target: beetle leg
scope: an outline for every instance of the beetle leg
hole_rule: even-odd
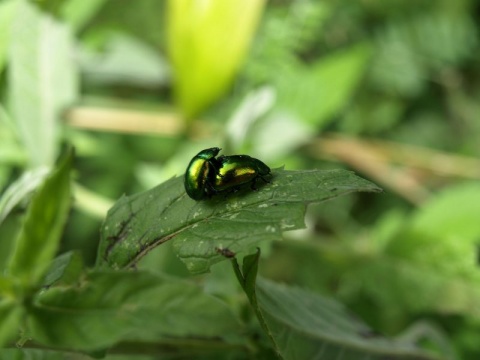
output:
[[[256,177],[252,180],[251,189],[255,191],[257,191],[258,190],[256,186],[255,187],[256,183],[258,177]]]
[[[218,193],[219,192],[215,189],[213,187],[210,183],[206,183],[205,188],[205,194],[210,198]]]
[[[258,177],[259,177],[266,183],[270,183],[270,181],[266,179],[265,179],[264,175],[258,175]]]

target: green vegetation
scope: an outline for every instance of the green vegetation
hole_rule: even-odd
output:
[[[477,360],[480,356],[480,270],[478,264],[480,197],[480,125],[479,6],[474,0],[405,2],[320,0],[282,1],[246,0],[212,1],[184,0],[119,2],[110,0],[2,0],[0,10],[0,359],[253,359],[450,359]],[[218,146],[224,155],[248,154],[270,167],[269,182],[256,181],[256,192],[249,185],[196,202],[185,194],[184,172],[195,153]]]

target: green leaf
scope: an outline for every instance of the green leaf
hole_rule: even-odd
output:
[[[246,256],[243,261],[242,268],[243,280],[243,284],[242,286],[247,295],[251,300],[255,298],[255,293],[256,281],[258,270],[258,264],[260,257],[260,249],[257,249],[257,251],[255,254]],[[238,274],[238,270],[236,273]]]
[[[9,262],[8,275],[19,279],[23,287],[36,286],[47,270],[57,250],[64,224],[67,218],[70,204],[70,174],[73,158],[73,151],[70,151],[59,165],[47,178],[34,195],[29,205],[24,224],[16,241],[14,249]]]
[[[11,165],[18,166],[18,165],[23,166],[25,163],[25,153],[18,140],[15,127],[12,120],[1,102],[0,103],[0,144],[3,144],[0,148],[0,163],[4,166],[0,167],[0,171],[9,171]],[[3,188],[4,182],[0,174],[0,188]]]
[[[237,278],[249,300],[252,307],[264,331],[270,338],[274,346],[274,350],[278,353],[278,350],[275,344],[275,340],[272,336],[258,305],[257,300],[256,288],[257,282],[258,264],[261,252],[259,248],[257,248],[257,252],[253,254],[244,257],[241,271],[236,258],[232,259],[233,268]]]
[[[438,194],[413,213],[410,219],[398,218],[380,222],[377,227],[384,226],[384,222],[391,222],[392,228],[384,236],[376,254],[367,261],[363,260],[361,266],[353,267],[340,276],[341,280],[340,291],[345,298],[356,299],[360,294],[365,295],[382,310],[379,314],[386,322],[395,323],[392,319],[397,317],[401,319],[408,314],[428,313],[456,314],[480,319],[480,307],[471,305],[480,303],[480,274],[477,257],[480,228],[478,224],[478,215],[480,211],[480,186],[476,183],[464,183],[451,187]],[[364,254],[359,254],[359,260],[364,258]],[[377,287],[380,281],[384,285]]]
[[[100,53],[91,53],[91,49],[84,48],[81,54],[81,64],[84,75],[85,81],[88,85],[101,86],[114,86],[120,84],[125,84],[153,89],[157,87],[164,86],[169,82],[171,76],[169,67],[165,59],[161,57],[156,49],[147,45],[135,37],[117,33],[109,37],[105,45],[108,51]]]
[[[105,3],[108,0],[68,0],[62,5],[61,12],[63,18],[77,31],[84,27],[84,26],[98,11]]]
[[[62,352],[34,349],[2,349],[2,360],[60,360],[64,360],[69,357],[66,353]],[[87,357],[84,358],[87,359]]]
[[[40,167],[35,169],[26,171],[22,176],[10,184],[6,190],[3,193],[0,199],[0,223],[4,220],[13,208],[21,202],[24,198],[38,187],[49,173],[49,169],[46,167]]]
[[[375,185],[354,175],[350,172],[341,170],[327,171],[316,170],[298,171],[274,170],[272,174],[272,181],[256,191],[247,188],[234,194],[223,196],[217,196],[208,201],[194,201],[186,195],[181,177],[174,178],[148,191],[128,197],[121,198],[109,212],[101,231],[101,240],[97,257],[97,266],[107,266],[118,269],[134,265],[138,260],[154,247],[174,238],[174,248],[177,254],[191,272],[197,273],[207,272],[211,265],[226,259],[215,249],[227,248],[236,253],[250,249],[262,241],[276,240],[281,239],[282,231],[304,228],[304,212],[307,204],[319,202],[356,191],[381,191]]]
[[[459,241],[477,243],[480,236],[480,227],[478,223],[478,216],[480,213],[480,184],[477,182],[473,183],[464,183],[453,186],[440,193],[422,207],[414,216],[412,225],[413,231],[427,233],[431,236],[446,238],[455,238]]]
[[[231,311],[223,302],[206,294],[197,286],[181,280],[139,271],[102,271],[89,273],[77,287],[53,287],[37,295],[28,318],[29,334],[35,341],[45,345],[54,347],[85,350],[95,350],[104,348],[123,340],[130,342],[152,342],[165,347],[174,342],[175,338],[181,339],[185,348],[197,341],[203,340],[206,344],[217,343],[222,339],[239,333],[242,327]]]
[[[40,10],[30,2],[23,0],[19,0],[14,12],[11,31],[11,38],[15,40],[10,42],[8,74],[9,86],[10,114],[16,125],[19,134],[27,150],[31,166],[52,166],[57,155],[59,141],[58,120],[61,111],[75,99],[76,87],[76,75],[71,48],[72,41],[68,27],[55,21]]]
[[[220,97],[230,86],[244,59],[263,9],[265,0],[240,0],[213,2],[200,2],[192,0],[168,0],[167,15],[168,51],[175,75],[174,91],[177,102],[185,116],[191,119]]]
[[[81,255],[77,252],[70,251],[59,256],[52,261],[50,268],[47,273],[45,277],[44,284],[49,286],[63,284],[71,284],[75,281],[79,280],[81,274],[83,269],[83,263]]]
[[[374,296],[389,304],[401,304],[412,311],[440,311],[444,313],[461,313],[480,318],[480,308],[470,305],[480,302],[480,272],[478,267],[477,252],[480,229],[478,225],[478,213],[480,213],[480,186],[476,183],[458,185],[444,191],[422,206],[412,217],[409,223],[405,224],[404,229],[396,235],[385,250],[386,254],[363,269],[365,277],[370,277],[363,283],[370,286]],[[385,294],[377,294],[374,283],[376,277],[372,274],[380,271],[383,275],[388,274],[390,291],[384,288]]]
[[[12,340],[18,334],[19,330],[19,326],[24,312],[23,308],[20,304],[13,300],[9,298],[4,298],[0,296],[0,348],[4,346],[7,342]]]
[[[299,66],[287,69],[277,78],[278,96],[278,103],[280,108],[291,113],[308,124],[313,125],[317,128],[324,125],[348,103],[354,90],[358,85],[366,69],[367,62],[371,55],[371,48],[364,43],[327,56],[308,67]]]
[[[256,254],[245,257],[242,272],[234,260],[234,270],[263,328],[270,338],[274,349],[282,359],[324,359],[328,360],[337,358],[348,359],[385,359],[385,358],[426,360],[435,358],[417,348],[410,340],[418,341],[418,336],[405,336],[403,341],[395,341],[376,335],[367,326],[348,314],[341,304],[331,299],[299,289],[276,284],[265,279],[257,279],[257,274],[260,251]]]
[[[235,149],[240,149],[250,135],[249,132],[256,121],[267,113],[271,109],[275,102],[276,93],[271,86],[264,86],[260,88],[252,91],[250,91],[235,110],[226,124],[225,131],[228,143]]]
[[[2,73],[6,60],[7,55],[7,51],[10,40],[10,29],[11,21],[14,9],[15,1],[11,0],[3,1],[0,5],[0,73]]]
[[[388,339],[377,335],[364,324],[350,315],[342,305],[330,299],[296,288],[289,287],[273,283],[264,279],[259,279],[257,286],[257,302],[275,345],[277,352],[285,359],[333,359],[337,358],[358,360],[363,359],[384,359],[388,358],[401,359],[435,359],[436,357],[418,348],[413,344]]]

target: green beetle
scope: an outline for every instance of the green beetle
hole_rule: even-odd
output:
[[[187,167],[184,179],[184,184],[186,192],[193,200],[200,200],[206,197],[210,197],[217,191],[213,189],[213,184],[215,180],[215,177],[219,167],[218,161],[214,158],[217,156],[221,149],[217,147],[210,148],[201,151],[195,156],[194,156]]]
[[[255,185],[259,178],[265,182],[269,182],[266,178],[270,173],[271,171],[269,167],[261,161],[247,155],[233,155],[231,156],[220,156],[217,160],[220,166],[217,171],[213,187],[215,191],[220,192],[228,190],[237,190],[244,185],[250,183],[253,190],[256,190]]]
[[[260,177],[265,183],[269,181],[265,178],[271,171],[269,167],[261,161],[246,155],[221,156],[217,158],[216,157],[221,149],[216,147],[203,150],[196,155],[190,162],[186,170],[184,180],[185,190],[190,197],[195,200],[201,200],[205,198],[209,198],[215,194],[230,191],[235,191],[244,185],[250,183],[252,189],[256,190],[255,184]]]

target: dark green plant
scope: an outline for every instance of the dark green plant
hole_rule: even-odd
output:
[[[244,257],[242,270],[235,258],[264,243],[280,239],[283,231],[304,227],[303,218],[306,204],[322,201],[355,191],[380,191],[376,186],[345,171],[295,171],[275,170],[272,174],[272,181],[254,192],[249,189],[203,201],[195,201],[186,196],[182,177],[176,177],[146,192],[120,199],[110,211],[103,225],[96,267],[84,270],[80,257],[74,253],[66,253],[54,259],[70,200],[70,174],[73,157],[70,152],[38,189],[29,206],[25,222],[14,244],[1,280],[1,308],[4,320],[0,330],[2,344],[11,346],[14,339],[24,348],[41,347],[50,350],[66,350],[99,355],[106,352],[160,354],[167,356],[174,352],[177,356],[194,357],[225,352],[252,357],[266,345],[252,340],[254,336],[232,307],[217,297],[204,293],[200,287],[192,282],[134,268],[138,261],[155,247],[172,240],[175,252],[192,273],[205,273],[217,262],[230,261],[263,331],[261,338],[272,341],[269,346],[280,359],[303,359],[320,354],[325,358],[342,354],[347,358],[394,356],[400,359],[435,359],[406,341],[370,338],[370,329],[350,316],[334,301],[302,290],[280,286],[266,280],[257,282],[256,277],[260,252]],[[228,254],[217,249],[229,249]]]
[[[115,354],[158,354],[188,358],[272,358],[276,351],[286,358],[311,356],[321,346],[325,358],[385,355],[392,358],[430,357],[416,348],[406,355],[405,344],[421,344],[421,349],[440,350],[444,358],[477,360],[480,355],[477,257],[480,192],[478,182],[479,85],[477,4],[474,0],[404,2],[316,0],[255,2],[247,19],[236,10],[209,5],[212,22],[202,20],[197,32],[182,33],[182,28],[200,18],[202,6],[175,18],[162,1],[140,0],[121,6],[109,0],[2,0],[0,8],[0,268],[6,270],[0,281],[0,337],[11,349],[0,349],[0,357],[65,358],[65,349],[82,358]],[[224,194],[196,204],[183,195],[180,176],[194,153],[215,144],[229,154],[247,153],[275,168],[298,169],[357,167],[367,179],[379,175],[387,191],[381,196],[354,194],[326,203],[322,200],[367,185],[344,171],[297,173],[276,169],[274,183],[258,182],[258,193],[246,186],[240,193]],[[346,164],[332,164],[323,141],[339,137],[374,146],[376,156],[362,162],[348,145],[337,148]],[[422,199],[410,203],[393,191],[388,182],[405,173],[421,188]],[[325,176],[346,187],[312,188],[307,197],[298,196],[305,178],[313,184]],[[70,158],[54,166],[63,144],[73,144],[77,154],[73,165]],[[70,190],[51,179],[64,180],[69,166],[75,180]],[[158,121],[143,133],[135,132],[144,117]],[[370,326],[359,325],[339,306],[338,301]],[[396,339],[388,352],[380,333]],[[272,191],[274,185],[285,188],[286,198]],[[282,233],[306,223],[308,230]],[[190,1],[172,1],[172,6],[188,6]],[[379,160],[392,170],[378,172]],[[320,203],[303,212],[308,201]],[[214,35],[220,23],[229,27]],[[96,128],[106,121],[109,130]],[[75,200],[68,214],[68,200]],[[258,263],[257,246],[263,251]],[[188,115],[186,123],[177,114]],[[297,179],[289,184],[287,174]],[[284,201],[291,196],[299,202]]]

